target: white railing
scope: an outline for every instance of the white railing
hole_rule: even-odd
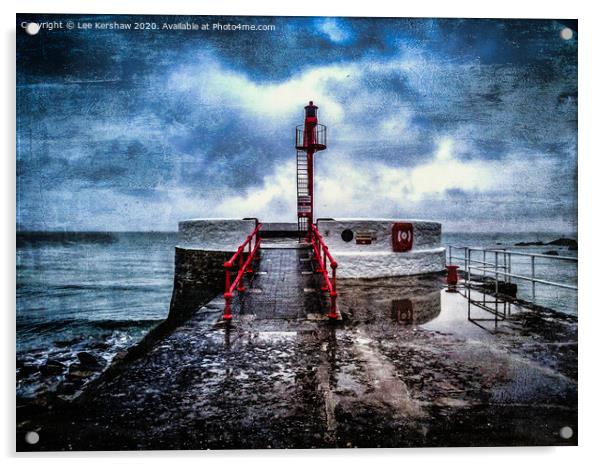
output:
[[[563,256],[511,251],[504,249],[465,247],[449,245],[448,250],[448,263],[452,264],[456,260],[456,264],[464,271],[467,282],[470,283],[474,271],[481,272],[483,277],[488,276],[495,279],[495,292],[498,293],[498,283],[501,279],[509,284],[514,279],[531,283],[531,299],[535,301],[537,283],[549,286],[578,291],[578,286],[574,284],[543,279],[536,276],[536,259],[563,261],[577,263],[578,257]],[[518,256],[527,257],[530,262],[530,274],[519,273],[512,273],[512,258]],[[462,255],[454,255],[454,251],[463,251]]]

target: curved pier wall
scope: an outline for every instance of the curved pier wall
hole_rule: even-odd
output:
[[[445,248],[441,246],[441,223],[417,220],[385,219],[325,219],[316,221],[327,245],[338,265],[337,276],[341,278],[370,278],[403,276],[439,272],[445,270]],[[393,247],[392,231],[394,223],[411,223],[413,230],[412,248],[404,252],[394,252]],[[343,240],[345,230],[353,234],[350,241]],[[365,245],[357,240],[369,238]]]
[[[237,219],[195,219],[179,222],[178,229],[178,245],[182,247],[199,249],[211,251],[229,251],[234,253],[244,240],[253,230],[256,224],[254,219],[247,220]]]
[[[219,294],[224,292],[225,281],[223,263],[227,261],[255,227],[255,220],[225,219],[199,219],[180,222],[178,232],[178,244],[175,249],[175,261],[174,284],[168,320],[180,322],[185,320],[202,306]]]

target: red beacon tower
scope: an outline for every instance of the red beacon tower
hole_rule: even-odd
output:
[[[305,120],[304,125],[297,125],[296,130],[297,170],[297,199],[298,229],[300,237],[309,231],[309,225],[314,223],[314,188],[313,184],[314,164],[314,154],[319,151],[326,149],[326,137],[327,135],[326,126],[319,124],[317,115],[318,107],[310,100],[309,105],[305,106]]]

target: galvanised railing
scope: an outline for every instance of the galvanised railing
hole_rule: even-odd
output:
[[[536,295],[536,283],[540,284],[577,291],[579,286],[569,283],[556,282],[536,277],[536,259],[540,259],[573,262],[577,263],[579,258],[573,257],[511,251],[505,249],[485,248],[464,247],[449,245],[448,250],[448,260],[451,265],[455,259],[466,275],[466,279],[470,282],[474,271],[481,272],[483,277],[488,275],[495,279],[496,295],[498,291],[498,282],[500,278],[510,282],[514,279],[531,282],[531,297],[534,302]],[[512,273],[512,258],[515,256],[528,257],[530,262],[530,275]],[[454,255],[454,251],[464,251],[460,256]]]

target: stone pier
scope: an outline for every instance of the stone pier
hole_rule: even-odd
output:
[[[180,243],[176,251],[176,273],[169,325],[110,369],[73,402],[58,398],[43,409],[30,408],[17,412],[17,449],[21,451],[73,450],[408,447],[528,445],[577,445],[577,319],[544,309],[521,306],[512,301],[503,301],[503,318],[496,318],[468,300],[464,293],[447,293],[442,274],[369,278],[341,278],[337,286],[340,322],[327,319],[328,295],[321,291],[320,276],[313,271],[309,247],[287,238],[268,238],[252,274],[245,277],[245,291],[234,295],[231,323],[223,322],[223,263],[255,226],[254,220],[232,220],[227,232],[212,220],[182,225]],[[28,431],[37,431],[41,440],[34,446],[23,441]],[[472,289],[472,300],[491,301],[492,297]],[[206,239],[217,236],[199,234],[199,229],[223,235],[220,243]],[[332,224],[327,238],[333,239],[338,227]],[[569,427],[573,435],[562,435]]]

